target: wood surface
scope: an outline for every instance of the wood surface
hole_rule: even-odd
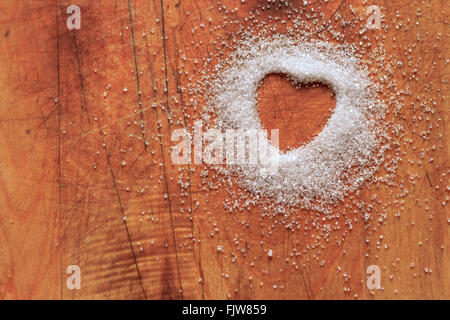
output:
[[[404,98],[404,106],[393,119],[404,127],[406,134],[396,150],[401,158],[393,186],[375,185],[361,189],[361,199],[378,204],[379,214],[386,213],[386,219],[368,226],[357,222],[352,230],[332,236],[329,242],[318,246],[311,212],[299,210],[298,218],[303,228],[293,232],[274,227],[270,235],[267,230],[275,221],[261,218],[261,208],[230,214],[222,206],[229,193],[223,188],[205,192],[201,174],[203,166],[174,166],[170,161],[171,132],[192,122],[192,109],[183,110],[190,98],[188,92],[180,89],[201,78],[201,60],[210,53],[232,50],[232,43],[222,46],[211,43],[217,36],[228,40],[236,26],[213,28],[231,16],[245,26],[245,17],[265,1],[225,0],[226,10],[215,1],[139,0],[102,1],[80,0],[75,3],[82,9],[81,30],[68,30],[66,25],[68,1],[2,0],[0,7],[0,299],[356,299],[450,299],[449,179],[448,24],[449,9],[446,0],[416,1],[373,1],[382,8],[386,30],[370,30],[372,36],[380,36],[388,56],[394,55],[407,66],[409,61],[418,62],[415,81],[411,81],[402,75],[402,68],[393,71],[393,77],[402,91],[408,88],[414,93]],[[334,106],[334,99],[326,86],[296,88],[282,76],[272,75],[265,79],[258,92],[261,121],[266,128],[280,128],[280,147],[284,149],[303,145],[324,126]],[[329,1],[311,1],[326,17],[359,15],[366,20],[367,1]],[[366,267],[377,264],[381,269],[382,290],[368,290],[366,286]],[[81,290],[69,290],[66,286],[68,265],[79,265],[81,269]],[[260,10],[259,20],[278,14],[273,10]],[[191,183],[183,189],[177,182],[180,176]],[[300,9],[303,1],[292,1],[292,6]],[[270,248],[275,255],[271,258],[266,254]],[[238,12],[225,12],[237,6]],[[433,109],[427,112],[423,101]]]

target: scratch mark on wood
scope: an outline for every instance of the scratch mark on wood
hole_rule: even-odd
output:
[[[164,174],[166,192],[168,196],[168,205],[169,209],[173,240],[176,259],[178,277],[179,281],[180,293],[182,299],[183,299],[183,295],[181,279],[181,274],[180,270],[178,254],[177,250],[175,232],[171,203],[168,185],[168,181],[167,176],[164,153],[162,143],[160,143]],[[160,1],[161,9],[161,17],[162,31],[164,52],[165,72],[166,97],[167,103],[167,107],[166,109],[169,117],[169,103],[168,88],[167,65],[166,47],[165,38],[165,30],[164,9],[164,5],[163,0]],[[168,119],[169,125],[169,133],[170,131],[170,118]]]
[[[86,113],[88,123],[90,123],[90,118],[88,109],[87,104],[85,91],[84,80],[84,76],[82,70],[82,64],[78,46],[77,39],[75,33],[73,33],[73,38],[75,49],[75,53],[77,61],[78,69],[80,80],[80,84],[82,96],[82,101],[83,105],[82,108]]]
[[[60,57],[59,24],[59,0],[56,0],[56,29],[57,37],[56,41],[57,45],[56,61],[57,67],[57,92],[58,96],[57,107],[58,115],[57,119],[58,141],[57,171],[58,187],[58,215],[62,226],[64,225],[63,221],[62,212],[62,199],[61,170],[61,107],[60,103],[61,91]],[[63,298],[63,281],[62,258],[62,251],[60,248],[60,294],[62,300]],[[62,227],[60,227],[59,241],[62,242]]]
[[[131,4],[130,0],[128,0],[128,6],[130,26],[131,38],[133,52],[135,71],[136,81],[138,96],[138,102],[140,113],[141,124],[143,140],[144,140],[144,147],[146,151],[147,149],[147,140],[145,134],[145,126],[144,122],[142,105],[141,92],[140,79],[139,74],[139,70],[137,61],[135,41],[134,32],[134,22],[132,14]]]
[[[138,279],[145,299],[147,299],[147,297],[143,284],[136,256],[132,242],[127,222],[126,221],[123,207],[119,192],[117,185],[116,180],[110,159],[110,155],[107,149],[106,144],[105,146],[105,151],[107,159],[108,167],[109,167],[112,178],[115,191],[118,201],[122,215],[123,221],[127,235],[134,263],[135,263]]]

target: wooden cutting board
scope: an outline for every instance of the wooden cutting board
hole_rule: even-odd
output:
[[[395,155],[402,158],[396,174],[396,185],[364,187],[360,197],[383,208],[386,218],[375,230],[359,221],[343,236],[333,236],[322,246],[316,247],[316,233],[308,212],[299,210],[302,229],[293,233],[276,228],[270,236],[267,231],[274,221],[260,218],[261,208],[256,207],[248,212],[226,213],[223,204],[228,195],[226,188],[205,192],[202,182],[202,166],[173,166],[170,160],[171,132],[189,123],[196,112],[187,106],[191,95],[183,88],[201,78],[202,59],[212,53],[232,51],[231,34],[239,25],[217,28],[232,17],[244,26],[246,17],[258,9],[257,19],[266,19],[286,12],[257,8],[268,1],[224,0],[224,7],[210,1],[134,0],[98,1],[80,0],[76,3],[81,9],[81,30],[69,30],[66,26],[68,1],[2,0],[0,8],[0,299],[99,299],[393,299],[450,299],[449,181],[448,22],[449,9],[445,0],[419,1],[374,1],[385,16],[382,30],[369,30],[368,34],[384,44],[388,56],[396,56],[405,66],[392,71],[400,90],[409,90],[412,94],[403,98],[404,106],[394,119],[406,130]],[[280,148],[296,147],[305,143],[324,126],[334,106],[334,99],[326,86],[296,88],[282,76],[270,75],[260,86],[258,104],[263,125],[268,128],[280,128]],[[366,18],[367,1],[330,1],[311,1],[310,7],[320,8],[326,20],[338,16]],[[366,268],[371,265],[380,266],[382,290],[368,290]],[[75,264],[81,269],[81,289],[68,289],[66,269]],[[178,182],[180,175],[191,184],[182,190]],[[217,37],[229,40],[222,45],[210,43]],[[303,1],[292,1],[293,8],[303,8]],[[356,42],[361,34],[348,37]],[[415,79],[409,79],[415,67]],[[337,223],[344,228],[345,219]]]

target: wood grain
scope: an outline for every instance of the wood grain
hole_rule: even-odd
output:
[[[0,239],[0,299],[413,299],[450,299],[449,183],[448,24],[448,8],[444,0],[420,1],[373,1],[382,7],[389,29],[369,31],[371,36],[383,42],[388,56],[394,56],[410,69],[417,68],[413,82],[404,76],[401,67],[391,72],[400,90],[412,91],[411,95],[402,95],[404,108],[388,116],[404,127],[405,135],[389,156],[401,158],[393,187],[382,184],[363,187],[358,197],[375,205],[374,216],[387,216],[382,222],[355,222],[351,231],[345,229],[346,218],[361,219],[357,214],[335,220],[342,228],[326,240],[318,238],[314,222],[317,216],[299,209],[297,217],[302,229],[292,232],[278,227],[275,220],[261,217],[262,208],[257,206],[248,211],[227,213],[223,205],[229,196],[227,188],[205,190],[202,165],[173,166],[170,157],[172,131],[190,125],[196,112],[189,107],[190,95],[186,87],[200,79],[202,59],[212,53],[229,53],[233,48],[231,36],[254,10],[259,10],[258,20],[274,15],[287,16],[287,11],[257,9],[264,1],[225,0],[220,7],[216,2],[163,0],[77,1],[82,11],[81,30],[68,30],[66,25],[68,1],[48,1],[4,0],[0,5]],[[280,148],[299,147],[320,131],[334,107],[334,99],[326,86],[297,89],[280,75],[271,75],[260,85],[258,105],[262,123],[267,128],[280,128]],[[353,1],[311,1],[328,19],[337,13],[345,17],[358,15],[365,19],[366,2]],[[377,264],[382,270],[382,290],[367,290],[366,285],[366,267]],[[68,290],[66,268],[73,264],[81,266],[81,290]],[[217,28],[231,17],[240,23]],[[292,1],[293,8],[302,8],[302,1]],[[348,39],[356,43],[361,35],[349,35]],[[228,43],[213,44],[214,39],[228,39]],[[182,188],[178,182],[181,177],[190,184]],[[336,209],[341,210],[349,203],[348,199]],[[273,250],[274,258],[268,258],[267,249]],[[282,31],[281,22],[271,20]],[[238,12],[225,12],[237,6]]]

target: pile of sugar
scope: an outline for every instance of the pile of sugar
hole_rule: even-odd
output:
[[[306,42],[281,34],[268,37],[247,37],[227,60],[215,66],[215,76],[209,81],[210,85],[207,95],[207,114],[212,114],[215,127],[223,132],[228,129],[262,129],[257,109],[257,89],[265,76],[272,73],[284,74],[297,84],[320,82],[330,87],[336,98],[336,106],[331,117],[322,131],[306,145],[285,153],[272,146],[266,136],[263,142],[270,151],[270,158],[278,160],[279,168],[276,174],[261,174],[268,163],[248,164],[237,164],[215,167],[224,174],[235,176],[240,186],[245,188],[258,198],[269,198],[281,205],[296,206],[300,204],[305,208],[323,211],[327,206],[335,204],[346,195],[359,187],[372,176],[383,160],[383,154],[386,146],[379,142],[383,132],[382,120],[386,106],[377,95],[377,86],[369,80],[368,74],[349,46],[338,46],[324,41],[312,40]]]

